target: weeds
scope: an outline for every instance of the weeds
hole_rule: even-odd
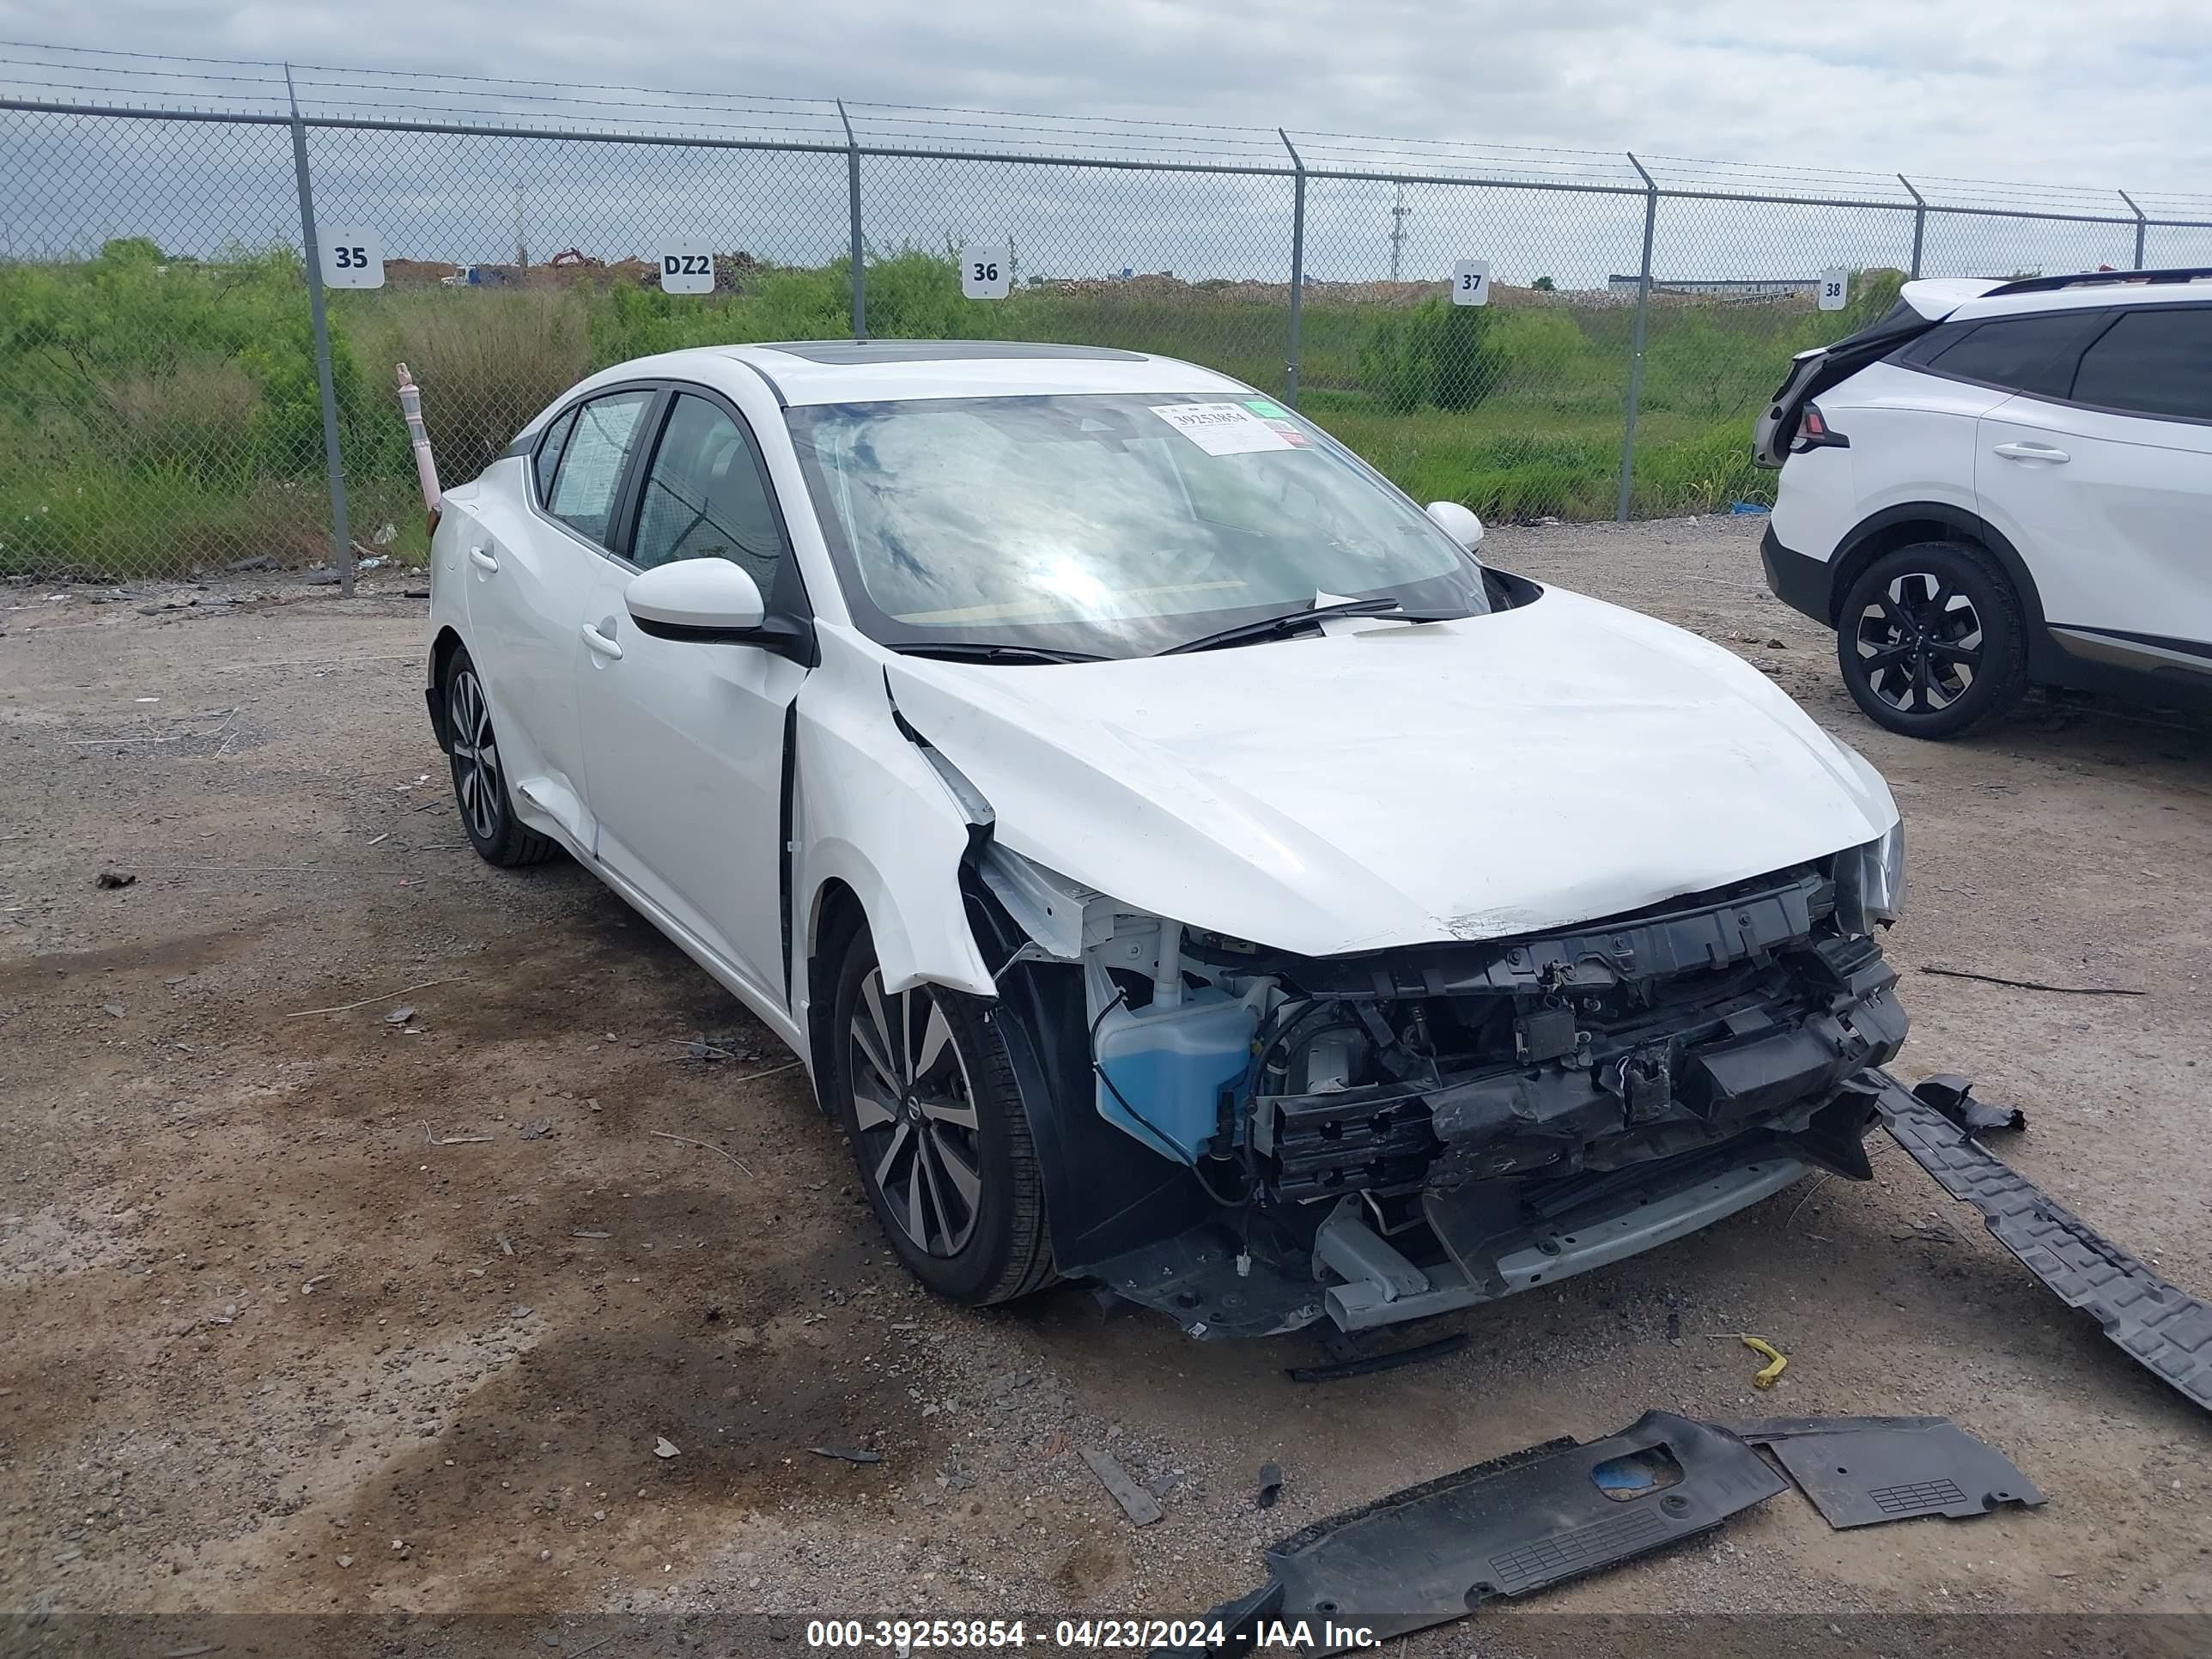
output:
[[[167,259],[149,241],[131,238],[80,262],[0,266],[0,572],[118,575],[181,571],[264,553],[301,562],[328,554],[320,402],[296,255],[237,248],[216,260]],[[1302,407],[1419,500],[1455,499],[1491,517],[1601,517],[1614,509],[1632,310],[1554,295],[1541,303],[1483,308],[1352,302],[1316,290],[1304,298],[1299,372]],[[390,522],[400,557],[424,551],[410,457],[389,390],[392,363],[406,360],[417,378],[442,476],[451,483],[474,477],[538,410],[589,371],[634,357],[696,345],[839,337],[848,329],[849,267],[842,260],[811,268],[747,270],[739,291],[699,299],[586,278],[570,286],[489,289],[400,288],[331,295],[333,368],[352,516],[364,540]],[[1801,303],[1653,304],[1631,501],[1638,514],[1709,512],[1771,492],[1771,477],[1749,466],[1745,422],[1794,351],[1849,331],[1894,299],[1893,275],[1865,276],[1850,313],[1823,317]],[[994,305],[964,301],[951,258],[913,248],[871,260],[866,273],[870,331],[883,337],[1063,340],[1153,351],[1205,363],[1273,393],[1285,391],[1285,314],[1279,291],[1234,283],[1030,283]]]

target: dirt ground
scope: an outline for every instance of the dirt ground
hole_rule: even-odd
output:
[[[1602,1437],[1656,1406],[1688,1413],[1944,1413],[2006,1450],[2050,1496],[2043,1510],[1836,1533],[1787,1493],[1702,1540],[1493,1614],[2212,1612],[2212,1501],[2203,1419],[2057,1304],[1899,1152],[1877,1158],[1875,1183],[1804,1185],[1656,1253],[1466,1316],[1463,1352],[1395,1373],[1313,1387],[1285,1377],[1315,1344],[1198,1345],[1158,1316],[1105,1311],[1079,1286],[983,1315],[935,1304],[893,1264],[792,1059],[715,986],[574,864],[495,872],[466,847],[420,696],[422,605],[396,580],[345,602],[326,588],[0,591],[0,1608],[187,1615],[231,1611],[528,1614],[550,1649],[581,1614],[1188,1614],[1259,1582],[1258,1546],[1321,1516],[1553,1436]],[[1495,562],[1657,613],[1741,651],[1888,774],[1909,823],[1911,910],[1890,942],[1915,1030],[1897,1070],[1964,1072],[2032,1119],[2004,1155],[2180,1285],[2212,1291],[2212,1154],[2205,1134],[2212,749],[2203,729],[2134,710],[2044,702],[1968,743],[1917,745],[1873,728],[1840,690],[1828,637],[1765,594],[1751,520],[1496,532]],[[1132,1528],[1081,1460],[1101,1446],[1162,1495],[1164,1522]],[[2138,996],[2052,995],[1928,974],[1932,966],[2142,991]],[[1755,1395],[1747,1330],[1790,1354],[1779,1387]],[[1407,1653],[1468,1653],[1474,1625],[1409,1641]],[[1255,1470],[1272,1459],[1285,1480],[1277,1507],[1255,1508]]]

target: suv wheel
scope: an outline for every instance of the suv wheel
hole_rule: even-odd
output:
[[[1899,548],[1876,559],[1854,582],[1844,599],[1838,629],[1838,659],[1844,683],[1861,709],[1879,724],[1901,734],[1930,739],[1956,737],[2014,708],[2027,689],[2026,645],[2021,602],[2002,568],[1984,550],[1964,542],[1929,542]]]
[[[495,866],[512,867],[540,863],[558,850],[555,842],[526,827],[514,814],[483,684],[465,648],[456,648],[446,668],[445,693],[450,766],[460,819],[472,845],[482,857]]]
[[[939,1295],[973,1306],[1006,1301],[1043,1287],[1055,1277],[1046,1230],[1040,1176],[1017,1081],[995,1021],[1009,1016],[944,988],[924,985],[898,994],[887,992],[867,935],[860,931],[844,951],[835,1004],[832,1104],[848,1135],[868,1202],[904,1266]]]

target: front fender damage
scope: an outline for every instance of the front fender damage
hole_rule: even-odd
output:
[[[883,721],[881,703],[867,706],[865,677],[848,672],[811,674],[798,696],[796,731],[798,790],[793,815],[796,905],[806,921],[805,957],[811,961],[818,945],[826,895],[840,884],[852,893],[864,913],[887,991],[900,992],[927,981],[987,999],[995,995],[994,981],[969,926],[962,894],[962,870],[987,822],[977,823],[980,797],[963,802],[921,747]],[[854,649],[824,629],[824,652]]]

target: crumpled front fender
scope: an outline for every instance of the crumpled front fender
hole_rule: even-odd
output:
[[[805,920],[801,960],[813,955],[826,892],[834,882],[848,887],[860,903],[888,992],[899,992],[928,981],[988,999],[996,989],[965,914],[960,872],[975,830],[975,820],[921,750],[885,718],[881,679],[855,663],[853,671],[810,675],[797,698],[793,915]],[[823,655],[855,649],[828,629],[820,636]]]

